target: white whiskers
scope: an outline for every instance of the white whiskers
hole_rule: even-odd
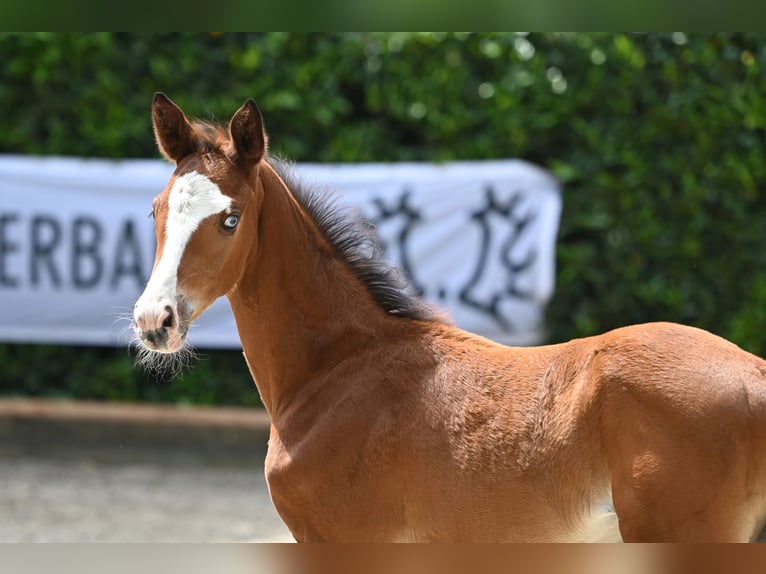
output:
[[[125,323],[118,335],[118,342],[125,345],[131,350],[135,351],[135,365],[141,368],[157,378],[168,380],[176,377],[184,370],[191,367],[199,358],[198,352],[186,342],[183,347],[174,353],[160,353],[149,349],[142,343],[138,334],[135,330],[132,310],[125,309],[116,318],[114,323]]]
[[[117,336],[117,343],[121,345],[130,346],[134,344],[137,340],[137,339],[134,329],[134,324],[133,313],[131,308],[122,307],[113,322],[113,324],[123,324]]]
[[[197,360],[200,357],[194,348],[186,344],[177,351],[173,353],[160,353],[149,349],[143,345],[136,336],[132,345],[136,352],[135,364],[158,378],[171,379],[179,375],[183,370],[192,366]]]

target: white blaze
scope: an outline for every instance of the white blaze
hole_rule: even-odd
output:
[[[179,177],[174,183],[168,198],[168,215],[165,228],[166,236],[162,255],[143,293],[136,306],[137,310],[144,305],[168,299],[175,301],[178,269],[185,249],[192,235],[202,221],[210,216],[225,211],[229,212],[231,207],[231,198],[223,194],[218,186],[207,177],[193,171]]]

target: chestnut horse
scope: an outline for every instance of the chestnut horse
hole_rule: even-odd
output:
[[[189,325],[221,295],[229,298],[248,365],[272,422],[265,470],[272,501],[297,541],[589,541],[744,541],[756,539],[766,520],[766,362],[707,331],[671,323],[637,325],[561,344],[530,348],[510,348],[456,328],[415,297],[403,291],[394,273],[370,253],[370,231],[291,176],[289,167],[269,157],[262,117],[253,100],[248,100],[224,127],[190,120],[167,96],[156,94],[152,107],[153,125],[160,152],[177,166],[168,186],[153,201],[158,246],[152,275],[133,312],[137,335],[149,351],[169,357],[182,350]]]

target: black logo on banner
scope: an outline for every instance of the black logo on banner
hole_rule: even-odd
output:
[[[530,248],[523,259],[514,262],[512,254],[524,231],[535,218],[536,214],[531,212],[524,215],[517,213],[524,196],[519,192],[515,192],[506,202],[499,202],[492,187],[487,187],[485,191],[486,206],[472,214],[472,220],[480,226],[482,231],[482,242],[473,276],[460,292],[459,297],[464,304],[488,314],[493,317],[506,332],[512,331],[512,325],[509,319],[501,314],[500,305],[504,299],[530,300],[533,294],[518,288],[519,280],[523,273],[532,266],[538,254],[534,248]],[[506,270],[505,287],[483,300],[472,292],[481,281],[487,270],[490,257],[499,257],[501,266]],[[493,215],[500,216],[501,225],[500,249],[493,253],[490,249],[492,243],[494,229],[491,223]]]
[[[457,291],[457,300],[464,305],[484,314],[496,322],[503,331],[509,333],[514,331],[512,319],[504,314],[502,303],[508,300],[531,300],[534,294],[520,287],[522,277],[534,265],[538,253],[532,244],[518,257],[519,245],[526,232],[537,217],[537,212],[522,209],[524,194],[518,190],[505,200],[500,199],[495,189],[487,185],[484,196],[484,205],[479,209],[466,215],[469,224],[477,226],[480,233],[479,249],[471,259],[474,267],[469,279]],[[411,204],[412,191],[406,188],[390,202],[377,197],[372,202],[377,213],[371,218],[377,228],[394,224],[399,226],[387,241],[379,237],[382,246],[388,257],[401,267],[414,290],[419,294],[444,300],[447,296],[445,287],[437,287],[435,292],[431,292],[418,280],[411,249],[412,233],[416,226],[424,224],[424,217],[421,211]],[[490,274],[500,269],[505,272],[501,284],[491,289],[480,289]]]
[[[395,241],[398,248],[398,265],[404,272],[413,291],[419,295],[425,295],[425,288],[418,282],[413,271],[413,265],[409,250],[410,242],[410,234],[414,226],[422,220],[420,212],[409,204],[412,192],[405,188],[398,200],[390,207],[385,205],[384,201],[380,198],[373,199],[373,204],[378,211],[379,215],[373,219],[377,229],[383,223],[392,220],[397,222],[401,227],[395,235]],[[387,244],[379,237],[382,247],[387,254],[392,258],[391,246]]]

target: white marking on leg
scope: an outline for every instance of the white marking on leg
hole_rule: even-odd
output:
[[[611,495],[609,495],[594,504],[590,509],[588,517],[584,519],[580,529],[577,535],[578,541],[585,542],[620,542],[622,539],[619,530],[618,518],[615,511]]]

